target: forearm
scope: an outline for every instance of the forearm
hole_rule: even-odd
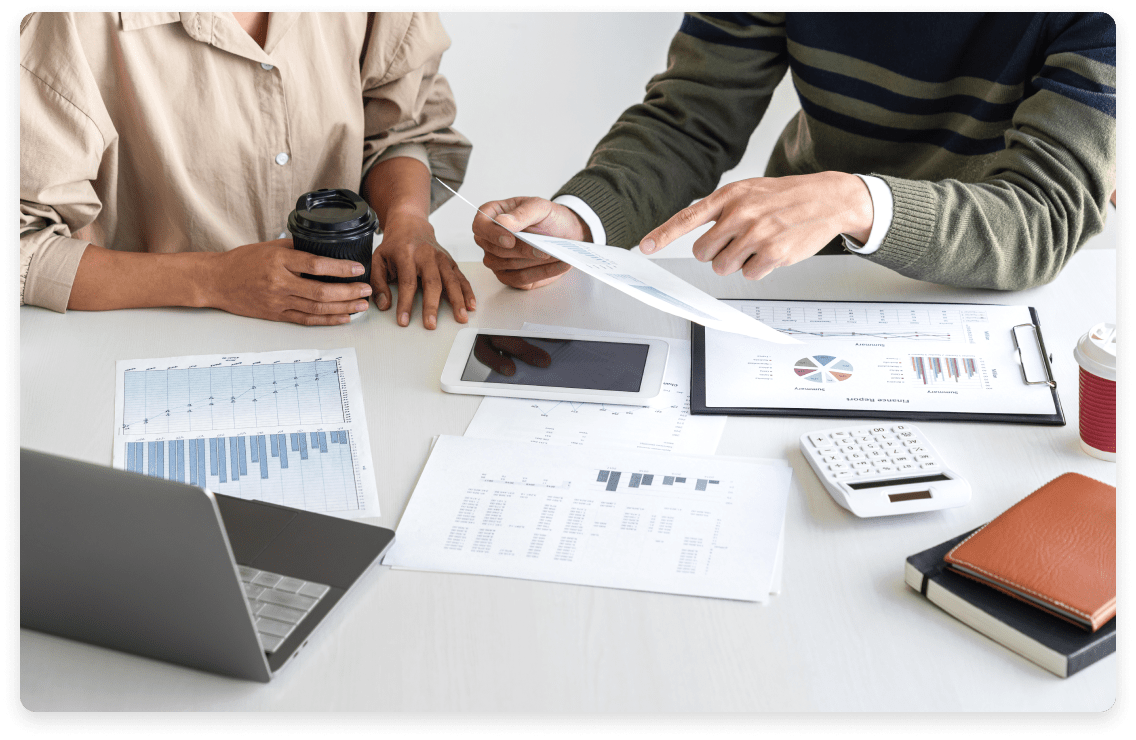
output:
[[[627,109],[593,151],[587,167],[553,197],[571,193],[585,201],[603,222],[607,244],[629,248],[654,227],[697,198],[706,196],[717,187],[720,176],[737,164],[787,67],[783,26],[775,22],[741,25],[706,14],[688,14],[670,47],[667,70],[651,79],[644,101]]]
[[[428,219],[430,206],[430,172],[419,160],[409,157],[396,156],[375,164],[367,174],[362,195],[376,212],[381,226],[385,232],[393,220],[396,224],[401,219]]]
[[[68,308],[78,310],[102,310],[170,306],[206,307],[211,305],[209,267],[219,255],[205,252],[189,252],[169,254],[122,252],[89,244],[81,258],[69,298]]]

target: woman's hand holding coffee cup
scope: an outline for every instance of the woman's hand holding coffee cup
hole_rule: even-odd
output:
[[[468,312],[476,309],[476,301],[472,287],[448,252],[438,244],[432,227],[426,218],[415,214],[398,215],[391,213],[382,235],[382,242],[374,251],[372,258],[371,281],[375,289],[375,300],[380,310],[386,310],[392,305],[393,297],[389,283],[397,281],[398,289],[396,319],[400,326],[409,326],[415,294],[420,282],[423,295],[423,325],[429,330],[437,327],[437,314],[443,292],[452,306],[454,318],[459,324],[468,322]]]
[[[366,268],[358,262],[314,255],[293,249],[292,239],[279,239],[272,241],[245,245],[217,255],[209,263],[210,279],[201,282],[211,291],[204,304],[239,315],[306,325],[334,325],[348,322],[351,314],[367,309],[367,299],[372,293],[371,286],[363,282],[329,283],[301,277],[305,274],[348,278],[361,276]]]

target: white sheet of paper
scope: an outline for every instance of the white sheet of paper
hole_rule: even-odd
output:
[[[641,254],[620,248],[528,233],[511,231],[515,236],[541,252],[560,260],[644,303],[665,312],[718,330],[781,344],[796,344],[797,340],[778,332],[716,299],[677,277]],[[479,212],[476,206],[439,179],[434,178],[460,200]]]
[[[547,254],[571,265],[626,294],[657,309],[718,330],[779,344],[798,344],[797,340],[780,333],[680,279],[643,255],[620,248],[526,233],[515,233],[516,237]]]
[[[706,333],[706,402],[709,407],[783,407],[846,410],[901,410],[988,413],[1054,414],[1052,394],[1046,385],[1025,385],[1010,334],[1012,326],[1032,323],[1028,307],[987,305],[782,301],[730,301],[733,305],[783,332],[799,337],[804,343],[795,347],[778,346],[708,329]],[[1026,367],[1032,378],[1045,373],[1031,366]],[[1035,347],[1023,346],[1023,351],[1038,354]]]
[[[124,360],[116,363],[114,467],[206,487],[214,492],[348,518],[379,516],[379,505],[356,356],[353,348]]]
[[[728,419],[724,416],[691,416],[689,412],[690,372],[690,340],[666,339],[670,346],[661,394],[645,407],[562,401],[539,401],[498,397],[485,397],[465,432],[465,436],[528,442],[541,445],[564,445],[615,450],[635,450],[669,452],[685,455],[714,455]],[[532,331],[563,331],[600,336],[632,337],[637,335],[526,323],[522,328]]]
[[[399,524],[395,543],[383,563],[402,568],[489,575],[764,602],[775,585],[775,571],[792,472],[791,467],[730,459],[545,447],[466,437],[441,436],[435,445]]]

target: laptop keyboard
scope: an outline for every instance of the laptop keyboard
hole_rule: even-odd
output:
[[[238,565],[239,573],[263,649],[268,653],[273,653],[295,628],[314,608],[329,590],[329,586],[280,575],[248,566]]]

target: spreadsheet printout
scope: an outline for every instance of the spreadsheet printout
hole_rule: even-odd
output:
[[[894,410],[1034,414],[1054,413],[1053,397],[1048,386],[1023,383],[1023,361],[1028,378],[1045,377],[1036,344],[1025,343],[1020,363],[1010,331],[1016,326],[1034,324],[1028,307],[973,304],[889,303],[747,300],[726,302],[804,343],[793,347],[766,343],[706,328],[705,373],[707,407],[784,407],[844,410]]]
[[[466,436],[529,442],[544,445],[564,445],[664,452],[688,455],[714,455],[728,419],[724,416],[691,416],[690,411],[690,340],[666,339],[670,346],[660,395],[647,406],[632,406],[566,401],[545,401],[488,396],[484,398],[465,432]],[[634,338],[638,335],[527,323],[522,328],[534,332],[570,332],[580,334]]]
[[[204,487],[214,492],[348,518],[379,516],[379,505],[355,350],[347,348],[332,350],[300,350],[128,360],[117,361],[113,467]]]
[[[383,564],[401,568],[488,575],[628,589],[765,602],[776,587],[775,575],[792,471],[788,466],[728,458],[693,457],[652,453],[540,447],[524,443],[442,435],[434,446],[397,529],[397,538]]]

